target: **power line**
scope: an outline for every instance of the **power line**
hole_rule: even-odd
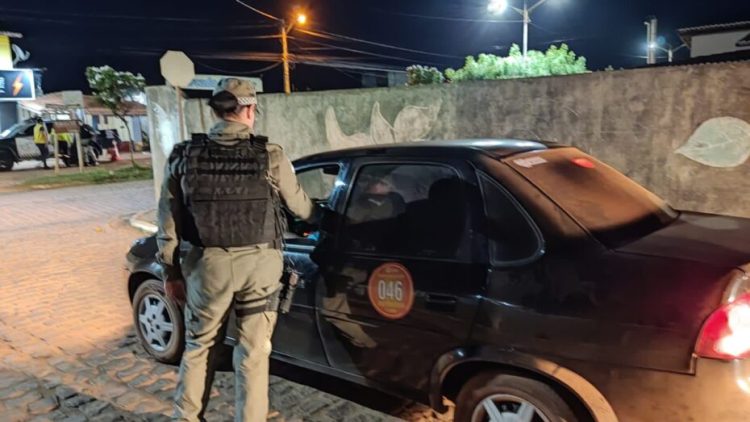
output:
[[[406,73],[402,68],[384,67],[383,65],[363,63],[353,63],[345,61],[326,60],[324,61],[309,61],[302,59],[297,61],[297,63],[314,66],[327,67],[337,69],[364,70],[376,72],[402,73]]]
[[[419,62],[421,61],[408,58],[388,55],[367,51],[332,45],[326,43],[293,37],[289,37],[289,38],[322,46],[327,47],[334,49],[346,51],[376,57],[405,62],[412,63]],[[421,63],[436,65],[440,65],[442,64],[431,62],[423,62]]]
[[[189,37],[157,37],[161,40],[186,41],[233,41],[256,40],[277,39],[281,37],[278,35],[266,35],[250,36],[238,35],[236,36],[223,36]]]
[[[530,25],[542,31],[552,35],[558,35],[561,33],[553,31],[539,25],[533,22],[530,22]]]
[[[399,12],[387,11],[380,9],[373,9],[379,12],[408,17],[425,19],[430,20],[450,21],[457,22],[482,23],[523,23],[523,20],[506,20],[484,19],[462,18],[450,17],[436,16]]]
[[[260,74],[273,69],[277,67],[283,63],[278,62],[271,65],[256,70],[250,71],[232,71],[212,66],[202,62],[193,60],[197,64],[206,68],[223,73],[228,74],[247,75],[251,75]]]
[[[228,60],[245,60],[276,63],[281,59],[280,54],[275,53],[257,52],[185,52],[192,59],[196,58],[201,59]],[[124,54],[154,56],[160,56],[164,54],[164,49],[148,49],[132,47],[121,47],[118,51]],[[113,50],[105,50],[110,54]],[[102,48],[98,51],[105,51]]]
[[[282,22],[282,19],[276,17],[268,13],[253,7],[246,3],[240,0],[235,0],[237,3],[249,9],[254,12],[259,14],[267,18],[280,22]]]
[[[370,41],[339,34],[332,33],[320,30],[316,31],[305,30],[300,28],[298,30],[306,34],[323,38],[335,40],[337,38],[349,41],[362,43],[380,47],[415,53],[440,57],[458,59],[462,58],[462,57],[420,50],[401,47],[388,44]]]
[[[291,54],[290,58],[296,63],[310,64],[315,63],[329,63],[346,67],[364,68],[381,71],[403,71],[397,67],[384,67],[387,65],[361,65],[355,62],[361,58],[353,57],[346,57],[326,55],[302,54]],[[217,60],[241,60],[278,63],[281,58],[279,53],[253,52],[188,52],[185,53],[192,59]],[[153,56],[159,56],[163,54],[163,50],[159,49],[147,49],[131,47],[124,47],[117,50],[123,54]],[[105,50],[110,54],[113,50]],[[102,48],[98,51],[105,51]]]
[[[336,68],[333,68],[337,71],[341,73],[347,77],[351,79],[356,81],[361,84],[362,82],[362,80],[353,76],[346,72],[340,69]]]
[[[91,13],[86,14],[84,13],[60,12],[44,10],[45,11],[13,8],[3,8],[4,15],[12,15],[17,14],[24,15],[41,15],[46,17],[50,15],[55,15],[61,17],[86,18],[93,19],[139,20],[144,21],[156,21],[186,23],[210,23],[225,26],[223,27],[244,28],[268,28],[275,25],[262,23],[254,24],[229,24],[208,19],[175,17],[155,16],[144,16],[126,15]]]

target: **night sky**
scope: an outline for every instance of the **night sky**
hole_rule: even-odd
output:
[[[278,40],[249,38],[277,33],[271,22],[230,0],[154,0],[108,1],[0,0],[0,30],[22,32],[25,38],[13,41],[32,53],[31,59],[18,67],[45,68],[43,87],[46,92],[68,89],[88,89],[83,74],[85,66],[107,64],[119,69],[142,73],[150,84],[162,84],[157,60],[166,49],[182,50],[191,55],[221,54],[235,56],[250,52],[278,53],[281,47]],[[517,20],[520,16],[510,11],[499,17],[488,16],[484,0],[245,0],[251,4],[279,16],[291,16],[295,8],[307,11],[310,18],[308,28],[437,54],[427,55],[338,40],[323,39],[294,31],[290,51],[308,54],[357,58],[363,63],[402,68],[412,63],[430,64],[441,68],[460,67],[465,56],[485,52],[505,54],[511,43],[521,43],[522,24],[514,22],[492,22],[487,19]],[[750,20],[750,0],[550,0],[533,13],[529,48],[545,49],[551,42],[567,42],[574,51],[587,57],[590,69],[597,70],[612,64],[615,68],[639,66],[645,64],[645,16],[656,15],[659,19],[659,32],[670,44],[679,45],[676,28]],[[358,87],[362,71],[345,71],[298,64],[293,71],[293,83],[296,90]],[[268,62],[195,58],[197,73],[248,74],[274,63]],[[281,67],[262,73],[267,92],[281,91]],[[366,56],[351,51],[326,49],[331,46],[363,51],[390,57]],[[511,4],[521,5],[523,0],[511,0]]]

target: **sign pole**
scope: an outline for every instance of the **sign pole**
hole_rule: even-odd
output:
[[[79,134],[74,132],[73,137],[75,144],[76,142],[77,153],[78,155],[79,173],[83,173],[84,169],[84,164],[83,149],[79,138]]]
[[[54,135],[52,141],[53,141],[54,149],[54,169],[55,175],[58,175],[60,170],[59,165],[59,145],[58,140],[56,135]]]
[[[182,91],[180,87],[176,86],[175,89],[176,93],[177,107],[179,119],[179,138],[178,142],[184,141],[185,136],[184,134],[185,130],[185,123],[183,110],[182,99]]]
[[[198,104],[199,104],[199,109],[201,124],[201,132],[203,133],[207,133],[208,129],[207,129],[205,120],[204,111],[204,107],[203,100],[200,100]]]

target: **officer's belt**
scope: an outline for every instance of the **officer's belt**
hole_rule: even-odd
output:
[[[235,313],[238,318],[246,317],[249,316],[264,312],[277,312],[279,306],[281,287],[271,294],[265,297],[248,301],[235,301]]]

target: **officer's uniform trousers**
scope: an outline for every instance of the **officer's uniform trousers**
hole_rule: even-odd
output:
[[[223,340],[222,326],[233,309],[239,314],[237,322],[238,334],[237,344],[234,349],[233,362],[236,378],[236,406],[235,421],[265,422],[268,411],[269,357],[271,350],[271,339],[278,313],[265,310],[267,298],[280,288],[283,269],[283,256],[280,250],[261,245],[238,248],[206,248],[192,247],[181,265],[186,279],[187,302],[185,311],[186,345],[180,369],[180,381],[178,385],[175,415],[175,420],[192,421],[204,420],[200,413],[210,395],[210,386],[213,379],[209,357],[214,345],[219,345]]]

